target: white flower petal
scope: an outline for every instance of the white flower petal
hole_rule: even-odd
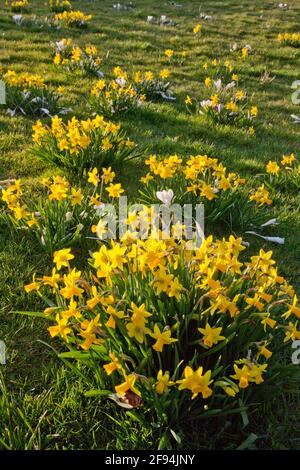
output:
[[[274,218],[269,220],[268,221],[261,225],[261,227],[264,227],[272,225],[277,225],[278,223],[277,224],[277,220],[278,219]]]
[[[171,204],[174,194],[173,190],[171,189],[167,190],[157,191],[156,194],[157,198],[166,205],[168,206]]]
[[[263,236],[253,231],[247,231],[244,233],[255,235],[267,241],[273,242],[279,244],[284,244],[285,242],[285,238],[277,237],[275,237]]]

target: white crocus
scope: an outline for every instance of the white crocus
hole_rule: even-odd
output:
[[[214,185],[213,192],[215,194],[219,192],[219,181],[217,179],[214,181]]]
[[[66,41],[63,40],[55,42],[55,44],[57,52],[64,52],[66,48],[65,42]]]
[[[267,241],[279,244],[284,244],[285,242],[285,238],[277,237],[267,236],[263,236],[253,231],[247,231],[244,233],[255,235]]]
[[[293,122],[297,124],[300,123],[300,116],[299,116],[292,114],[291,116],[293,120]]]
[[[207,99],[209,100],[202,100],[200,103],[200,105],[204,108],[210,107],[212,102],[210,101],[212,100]]]
[[[277,225],[278,223],[276,218],[275,218],[268,220],[268,221],[261,225],[261,227],[264,227],[273,225]]]
[[[115,80],[118,85],[122,88],[126,85],[126,81],[124,77],[120,77]]]
[[[13,15],[12,18],[14,22],[18,25],[22,25],[21,24],[23,20],[23,16],[21,15]]]
[[[156,21],[154,16],[150,15],[148,15],[147,18],[147,22],[150,23],[155,23]]]
[[[227,84],[225,88],[226,90],[229,89],[234,88],[236,85],[235,81],[231,81],[231,82]]]
[[[222,87],[222,83],[221,79],[216,80],[218,81],[214,81],[214,84],[217,90],[219,91]]]
[[[72,218],[72,212],[68,211],[70,212],[66,212],[65,217],[66,222],[69,222]]]
[[[174,194],[172,189],[167,190],[157,191],[156,194],[157,198],[167,206],[171,206],[169,205],[171,204]]]

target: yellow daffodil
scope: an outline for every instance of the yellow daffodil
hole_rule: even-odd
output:
[[[187,105],[191,105],[192,104],[192,100],[190,96],[188,94],[185,99],[185,104]]]
[[[202,26],[201,23],[198,23],[198,25],[197,23],[193,29],[193,33],[195,34],[198,34],[201,30]]]
[[[215,344],[216,344],[220,341],[224,340],[226,338],[223,336],[221,336],[222,327],[211,327],[208,322],[207,324],[206,322],[205,328],[198,328],[198,331],[203,334],[203,342],[206,346],[211,347]]]
[[[136,389],[135,384],[137,377],[135,374],[131,374],[127,376],[125,374],[125,380],[122,384],[115,386],[116,393],[120,396],[122,396],[126,394],[126,392],[130,390],[136,394],[136,395],[141,396],[141,394],[137,388]]]
[[[171,49],[166,49],[165,51],[165,55],[169,58],[170,58],[174,55],[174,51]]]
[[[113,351],[109,353],[109,356],[112,361],[109,363],[104,365],[103,367],[107,375],[111,375],[115,370],[121,370],[122,368],[122,367],[116,354]]]
[[[168,371],[167,370],[164,374],[162,370],[159,370],[158,374],[157,375],[157,381],[155,385],[155,389],[158,394],[161,395],[167,392],[169,388],[170,387],[176,383],[172,381],[170,381],[170,375]]]
[[[159,78],[165,79],[169,77],[170,73],[168,69],[165,68],[161,70],[159,76],[161,77]]]
[[[192,394],[192,399],[195,399],[201,392],[203,399],[207,398],[212,395],[212,389],[208,386],[214,381],[210,379],[211,375],[211,371],[209,370],[203,375],[203,368],[199,367],[195,372],[190,366],[186,366],[184,370],[184,378],[175,382],[179,385],[178,389],[180,390],[187,389],[191,390]]]
[[[152,338],[156,339],[156,343],[152,346],[154,350],[158,352],[162,352],[163,350],[164,345],[168,345],[170,344],[178,341],[178,339],[172,338],[171,337],[171,331],[170,329],[164,330],[166,331],[161,332],[157,324],[154,325],[154,330],[150,335]]]
[[[278,175],[280,170],[280,169],[279,165],[275,162],[273,161],[269,161],[266,167],[266,171],[271,174]]]
[[[72,259],[74,259],[74,255],[71,253],[71,249],[67,248],[68,249],[64,249],[57,251],[55,251],[53,257],[54,262],[58,271],[63,267],[69,267],[69,261]]]
[[[49,327],[48,330],[52,338],[53,337],[58,336],[63,337],[64,341],[68,342],[68,336],[71,332],[72,334],[72,330],[68,325],[68,319],[64,318],[60,318],[59,314],[56,317],[56,323],[58,323],[54,326]]]
[[[115,198],[119,198],[120,196],[124,191],[124,189],[122,188],[120,183],[115,183],[117,184],[109,184],[111,185],[105,188],[107,192],[108,192],[110,197]]]

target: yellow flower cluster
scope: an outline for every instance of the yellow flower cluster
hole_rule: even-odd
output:
[[[203,64],[203,68],[209,76],[205,80],[205,86],[208,87],[211,85],[211,81],[217,76],[223,80],[227,79],[231,79],[233,81],[238,81],[238,75],[234,71],[234,67],[231,61],[227,60],[229,59],[222,60],[215,58],[209,62],[207,61]]]
[[[103,94],[107,101],[113,97],[114,101],[125,96],[131,98],[136,97],[137,93],[134,89],[130,83],[124,87],[122,83],[118,83],[115,79],[108,82],[104,79],[100,79],[93,87],[91,91],[91,94],[97,97]]]
[[[215,124],[235,124],[243,128],[248,128],[248,134],[252,136],[255,132],[253,125],[254,119],[258,117],[259,112],[258,107],[254,105],[247,108],[247,92],[238,87],[239,75],[234,71],[234,67],[231,61],[227,60],[220,60],[215,58],[210,61],[206,61],[203,65],[205,72],[203,82],[206,92],[209,93],[207,99],[203,99],[199,102],[187,95],[185,99],[185,103],[189,112],[192,110],[191,105],[195,104],[200,113],[205,115]]]
[[[60,65],[69,67],[74,68],[82,68],[86,69],[93,68],[97,71],[97,67],[98,68],[102,61],[97,55],[97,48],[91,45],[87,46],[83,49],[77,46],[70,38],[66,39],[64,37],[58,44],[60,45],[56,49],[55,55],[53,61],[54,65]]]
[[[2,190],[1,198],[13,214],[16,221],[21,221],[29,226],[27,227],[39,226],[38,221],[39,215],[36,210],[30,210],[27,204],[23,202],[24,193],[21,181],[20,179],[13,181],[15,182]],[[41,184],[48,188],[48,197],[49,201],[58,201],[60,202],[66,199],[70,200],[72,207],[82,203],[84,197],[80,188],[78,189],[70,186],[70,184],[64,177],[58,176],[41,180]]]
[[[251,201],[255,201],[259,206],[268,205],[272,204],[272,200],[270,197],[269,191],[266,189],[264,184],[263,183],[260,187],[255,190],[252,191],[252,193],[249,198]]]
[[[70,186],[70,184],[65,177],[56,176],[52,178],[43,178],[42,183],[48,190],[48,196],[50,201],[61,201],[65,199],[69,199],[72,206],[80,205],[82,202],[84,197],[81,188],[78,189]]]
[[[63,111],[63,110],[59,102],[62,92],[62,87],[58,87],[56,90],[46,85],[43,77],[38,74],[33,74],[26,72],[18,72],[9,69],[6,71],[0,68],[0,75],[6,86],[6,105],[12,114],[19,113],[23,115],[31,114],[32,115],[53,115],[58,114]]]
[[[230,190],[233,191],[240,185],[245,183],[245,180],[241,178],[235,173],[229,173],[224,165],[219,162],[217,158],[212,158],[205,155],[199,155],[190,157],[184,165],[181,159],[176,154],[159,161],[156,155],[152,155],[144,162],[149,166],[150,172],[141,178],[141,182],[147,185],[157,176],[162,179],[174,179],[178,190],[178,178],[181,174],[187,192],[194,194],[196,196],[201,196],[209,200],[217,198],[219,192]]]
[[[28,6],[29,5],[28,0],[12,0],[10,4],[12,12],[20,12],[26,9]]]
[[[292,172],[297,174],[300,175],[300,165],[294,153],[289,154],[291,155],[284,155],[282,156],[282,160],[280,162],[281,166],[275,161],[270,160],[266,166],[266,172],[271,175],[275,176],[279,176],[281,172],[291,173]]]
[[[172,238],[165,240],[154,238],[135,240],[126,233],[120,241],[100,245],[99,250],[93,253],[91,262],[96,274],[89,278],[69,264],[75,258],[69,248],[54,252],[54,267],[51,275],[36,279],[24,288],[28,293],[37,289],[42,297],[49,290],[60,299],[58,304],[45,309],[45,315],[55,323],[48,330],[52,337],[58,336],[70,344],[78,344],[85,352],[100,345],[105,356],[111,360],[102,366],[109,377],[116,372],[124,380],[114,388],[121,397],[129,390],[142,398],[145,388],[160,395],[173,390],[190,390],[193,400],[200,395],[206,400],[219,388],[233,398],[240,390],[263,382],[272,351],[266,348],[275,336],[286,342],[300,337],[296,322],[300,315],[300,306],[292,288],[283,277],[279,276],[271,252],[260,251],[247,262],[240,261],[239,257],[244,248],[242,240],[232,236],[227,240],[214,240],[210,235],[199,248],[187,253],[184,242],[178,243]],[[239,336],[239,328],[243,329],[245,340],[241,342],[232,363],[220,368],[213,375],[213,369],[206,369],[203,353],[218,343],[234,341],[234,337]],[[193,363],[187,364],[178,351],[186,347],[194,347]],[[170,368],[169,354],[165,355],[169,350],[176,351],[172,356],[184,361],[179,377],[179,363],[175,362],[168,371],[164,368],[168,362]],[[166,315],[161,305],[168,305],[166,298],[173,298],[172,315]],[[152,358],[151,350],[160,355],[159,370]],[[227,348],[218,350],[218,363],[222,365],[222,357]],[[139,365],[142,357],[147,358],[148,364],[143,370]],[[245,328],[248,324],[252,339],[250,345]],[[139,300],[132,300],[133,291],[140,292]],[[181,335],[185,329],[184,340]],[[289,320],[294,316],[295,322]]]
[[[64,12],[56,14],[55,16],[55,20],[61,22],[65,23],[70,27],[74,26],[81,27],[87,24],[87,22],[91,20],[92,19],[92,15],[85,15],[83,12],[79,11],[64,11]]]
[[[20,180],[8,181],[1,192],[1,200],[6,204],[8,211],[4,211],[14,228],[25,230],[31,229],[48,253],[52,256],[55,246],[61,247],[89,236],[91,231],[100,238],[108,230],[96,211],[108,200],[112,204],[124,191],[120,183],[113,183],[115,174],[110,167],[102,169],[101,175],[95,167],[88,175],[88,182],[92,185],[85,185],[84,190],[71,185],[65,177],[57,176],[49,178],[43,178],[36,183],[43,188],[40,195],[33,198],[27,185]],[[98,222],[97,226],[93,222]]]
[[[152,71],[147,71],[143,73],[139,70],[134,73],[132,78],[128,78],[128,73],[120,67],[116,66],[113,71],[114,79],[110,81],[101,78],[92,88],[91,93],[94,98],[91,106],[97,109],[97,111],[109,116],[118,112],[123,112],[141,104],[148,99],[173,99],[171,93],[168,89],[170,84],[164,81],[169,77],[170,73],[167,68],[163,68],[160,72],[158,77],[154,75]]]
[[[119,67],[115,67],[113,71],[115,78],[109,81],[102,78],[91,88],[91,107],[97,111],[109,117],[117,113],[123,113],[140,104],[146,98],[139,95],[133,84],[128,79],[127,72],[123,70]]]
[[[51,120],[51,126],[45,125],[39,120],[33,125],[33,134],[32,138],[34,143],[41,146],[44,139],[50,136],[55,139],[57,147],[60,151],[65,151],[77,155],[81,151],[86,149],[94,143],[93,139],[95,131],[101,133],[101,143],[99,147],[104,151],[110,150],[114,144],[111,140],[120,130],[120,125],[106,120],[101,116],[97,115],[94,119],[80,120],[74,117],[65,124],[62,119],[56,116]],[[128,137],[127,140],[121,139],[118,145],[121,146],[132,147],[136,145]]]
[[[12,70],[8,70],[3,76],[3,79],[7,85],[21,88],[24,90],[31,88],[37,87],[42,88],[46,86],[43,79],[40,75],[27,73],[28,72],[18,73]]]
[[[37,223],[34,214],[30,214],[27,209],[27,205],[20,203],[20,199],[22,195],[21,180],[15,180],[13,184],[9,185],[7,189],[2,189],[2,194],[1,199],[6,203],[8,208],[13,212],[14,216],[17,221],[28,218],[27,222],[29,226]]]
[[[51,11],[58,13],[71,10],[72,8],[72,6],[69,0],[49,0],[49,6]]]
[[[152,81],[157,78],[155,77],[153,72],[151,71],[147,71],[143,73],[139,70],[135,72],[133,76],[133,81],[136,83],[141,83],[145,81]],[[163,79],[167,79],[170,75],[170,71],[166,68],[165,68],[161,70],[159,74],[159,78]]]
[[[95,115],[94,119],[78,120],[75,116],[67,122],[63,122],[58,116],[53,117],[50,124],[43,124],[39,119],[33,126],[33,133],[32,138],[35,145],[32,150],[35,155],[44,160],[60,167],[67,169],[74,174],[81,177],[94,167],[99,168],[123,163],[128,159],[134,158],[137,154],[137,145],[128,137],[126,132],[122,129],[120,124],[116,124],[99,115]]]
[[[284,44],[289,45],[296,47],[300,47],[300,33],[279,33],[277,37],[277,41]]]
[[[41,193],[32,198],[32,188],[18,180],[6,184],[1,193],[1,200],[6,204],[7,210],[3,210],[3,215],[12,228],[27,233],[30,229],[30,235],[34,236],[48,255],[52,256],[54,250],[72,244],[78,243],[91,237],[91,230],[99,238],[103,238],[103,233],[107,233],[107,228],[99,217],[98,211],[108,200],[111,205],[124,191],[119,183],[112,184],[115,174],[110,168],[104,168],[100,176],[96,168],[88,174],[88,182],[92,185],[85,185],[84,190],[70,184],[65,177],[57,176],[49,178],[43,178],[37,182],[38,187],[42,187]]]
[[[246,98],[246,93],[242,90],[237,90],[233,92],[229,93],[228,90],[227,88],[224,94],[224,90],[220,92],[214,91],[211,95],[208,100],[203,103],[203,108],[210,108],[215,110],[219,115],[223,111],[227,111],[233,115],[235,115],[244,110],[243,102]],[[251,106],[248,112],[248,120],[250,121],[258,116],[258,106]],[[205,86],[208,86],[208,79],[205,79]],[[209,85],[211,85],[210,81]]]

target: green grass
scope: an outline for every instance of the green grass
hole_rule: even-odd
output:
[[[218,157],[229,168],[249,177],[261,172],[269,159],[279,159],[283,153],[293,152],[300,157],[299,126],[293,125],[289,116],[300,112],[291,99],[291,83],[299,78],[300,49],[276,45],[275,39],[278,33],[299,31],[300,8],[297,0],[289,0],[290,10],[280,10],[272,0],[254,0],[244,5],[238,0],[206,1],[200,10],[213,16],[213,20],[204,22],[202,35],[197,39],[192,33],[192,28],[199,19],[199,1],[181,1],[183,8],[175,8],[166,2],[135,0],[135,10],[118,12],[112,8],[113,0],[74,0],[74,7],[94,16],[87,30],[57,30],[21,27],[14,24],[7,6],[0,10],[0,59],[3,66],[19,71],[35,72],[44,75],[48,83],[66,87],[65,104],[72,107],[72,113],[81,117],[89,117],[86,100],[94,80],[77,74],[68,74],[53,65],[50,44],[64,37],[72,37],[79,45],[94,44],[102,54],[110,53],[102,68],[109,77],[114,66],[119,65],[129,71],[140,69],[157,72],[166,66],[171,69],[171,78],[177,99],[175,103],[151,104],[144,109],[121,117],[120,121],[133,139],[149,148],[149,152],[167,155],[175,152],[183,156],[204,153]],[[114,405],[99,399],[84,398],[84,385],[72,377],[72,372],[58,361],[54,352],[39,341],[49,341],[42,322],[16,316],[11,311],[42,308],[35,297],[27,297],[22,288],[35,271],[43,272],[49,263],[24,240],[20,240],[0,224],[0,338],[6,342],[8,350],[7,366],[0,366],[0,449],[54,449],[157,448],[159,431],[146,422],[138,422],[123,411],[116,410]],[[215,423],[209,431],[196,424],[186,429],[182,445],[198,448],[237,448],[252,431],[259,437],[253,445],[260,448],[300,448],[299,409],[299,394],[297,388],[287,387],[265,405],[264,409],[254,413],[249,426],[241,430],[240,418]],[[201,64],[214,57],[230,59],[235,63],[241,82],[259,108],[261,125],[253,139],[240,130],[228,126],[212,127],[204,118],[187,114],[184,104],[185,95],[200,96],[199,82],[206,76]],[[3,109],[0,113],[0,179],[19,177],[33,182],[42,175],[53,171],[30,154],[32,118],[19,116],[10,119]],[[299,283],[300,261],[300,196],[292,192],[277,192],[275,205],[282,213],[283,221],[278,229],[278,235],[287,237],[285,245],[273,249],[282,273],[297,287]],[[146,170],[140,160],[123,170],[120,178],[133,196],[139,185],[138,179]],[[254,54],[244,63],[228,50],[234,42],[252,45]],[[176,27],[163,27],[146,23],[147,15],[159,16],[164,13],[179,23]],[[166,48],[188,52],[182,64],[169,64],[163,53]],[[44,0],[31,0],[30,14],[44,15],[48,13]],[[262,85],[259,78],[265,69],[276,79],[271,83]]]

